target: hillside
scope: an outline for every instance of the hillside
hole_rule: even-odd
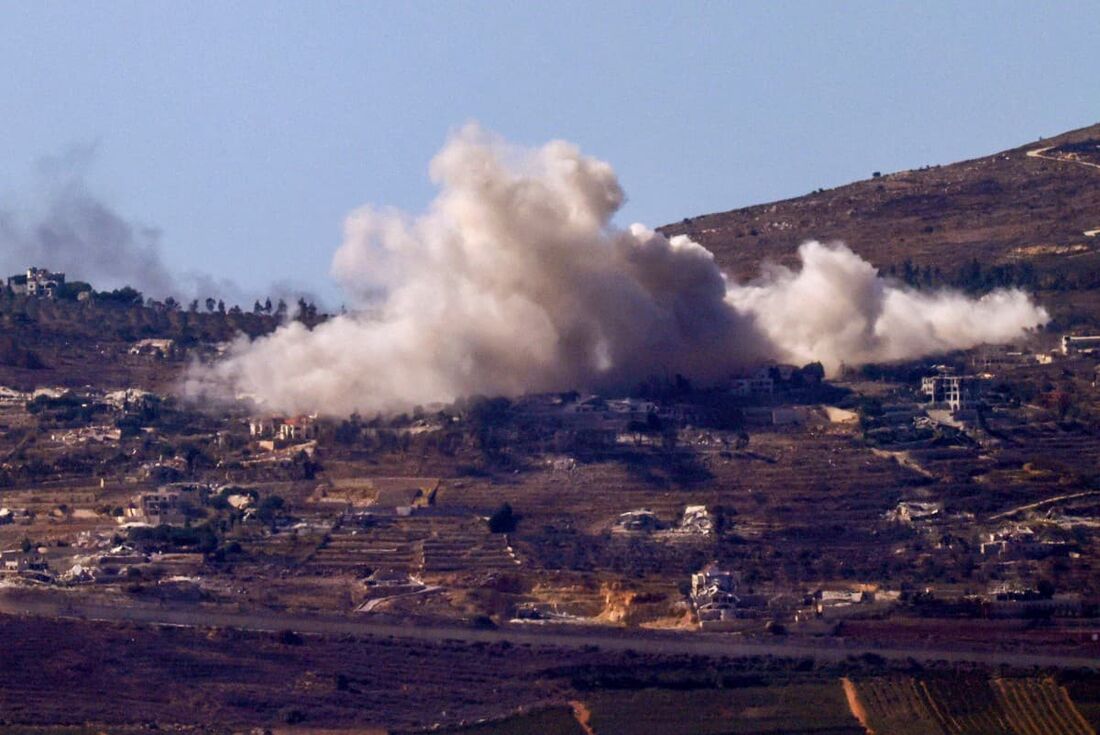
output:
[[[728,272],[742,279],[754,276],[765,259],[793,265],[798,244],[808,239],[842,240],[878,267],[899,272],[907,260],[917,269],[939,270],[925,285],[955,284],[959,273],[976,259],[984,268],[1003,266],[1014,273],[1022,269],[1036,274],[1034,282],[1020,284],[1042,291],[1085,291],[1098,289],[1100,269],[1100,164],[1100,124],[973,160],[878,175],[873,178],[787,200],[688,218],[660,229],[667,235],[687,234],[710,249]],[[1078,304],[1077,315],[1098,316],[1094,298],[1080,294],[1054,298],[1059,305]]]

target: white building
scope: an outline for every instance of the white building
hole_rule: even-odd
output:
[[[249,426],[250,436],[256,439],[275,438],[285,441],[300,441],[316,438],[318,429],[316,416],[309,416],[257,418],[249,420]]]
[[[153,525],[170,524],[181,524],[186,520],[181,503],[180,492],[161,490],[154,493],[146,493],[136,496],[125,511],[125,516],[132,521],[143,522]]]
[[[1081,336],[1063,335],[1061,342],[1062,352],[1065,355],[1082,354],[1095,354],[1100,353],[1100,335],[1086,336]]]
[[[954,412],[971,408],[980,400],[981,392],[981,378],[974,375],[955,375],[942,370],[939,374],[922,378],[921,393],[929,397],[930,401],[935,404],[945,404]]]
[[[45,571],[49,568],[45,558],[34,550],[25,552],[18,549],[0,551],[0,572],[15,573],[26,571]]]
[[[689,505],[685,507],[677,532],[695,535],[711,535],[714,531],[715,525],[713,516],[705,505]]]
[[[317,424],[315,416],[298,416],[284,419],[279,427],[279,437],[285,441],[306,440],[315,438],[317,435]]]
[[[52,298],[56,297],[58,289],[65,283],[65,273],[53,273],[47,269],[31,267],[27,269],[26,273],[8,277],[8,286],[15,293]]]
[[[157,339],[152,338],[140,340],[131,344],[129,351],[130,355],[149,356],[161,358],[165,358],[173,356],[175,352],[175,341],[171,339]]]

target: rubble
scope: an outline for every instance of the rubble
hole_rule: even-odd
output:
[[[654,512],[647,509],[640,509],[621,513],[615,523],[614,530],[618,532],[649,533],[658,530],[661,526],[659,519]]]
[[[739,579],[734,573],[722,569],[715,563],[711,563],[691,576],[691,599],[701,626],[705,627],[707,623],[718,623],[733,620],[736,616],[736,610],[739,600],[737,593]]]
[[[684,510],[681,520],[675,531],[679,534],[697,536],[708,536],[713,534],[715,530],[714,518],[705,505],[687,505]]]
[[[941,514],[943,510],[943,502],[919,501],[902,501],[892,510],[886,512],[883,517],[887,520],[904,524],[911,524],[917,521],[924,521],[935,517]]]

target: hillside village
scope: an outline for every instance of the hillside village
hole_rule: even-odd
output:
[[[262,336],[293,319],[312,329],[329,318],[312,303],[258,302],[248,309],[209,298],[188,303],[152,299],[129,287],[104,292],[38,265],[7,278],[0,295],[0,603],[18,610],[109,611],[113,627],[76,622],[82,639],[130,636],[126,615],[192,615],[319,625],[382,626],[387,631],[444,631],[419,654],[440,664],[420,670],[428,716],[397,703],[357,715],[361,691],[384,692],[411,644],[368,653],[389,678],[327,649],[337,637],[235,632],[203,655],[219,657],[221,645],[262,673],[269,656],[313,656],[310,672],[326,671],[325,685],[264,685],[292,703],[276,711],[285,722],[382,722],[407,733],[511,716],[583,721],[568,696],[620,707],[607,691],[715,688],[696,660],[605,648],[626,635],[637,646],[699,646],[715,655],[729,644],[825,651],[907,651],[906,664],[868,653],[830,666],[787,658],[739,663],[754,698],[774,695],[769,677],[793,677],[826,698],[840,723],[857,710],[893,728],[897,697],[925,718],[953,710],[962,719],[977,705],[943,683],[946,676],[970,676],[964,691],[990,691],[980,707],[1038,722],[1100,722],[1100,694],[1090,678],[999,678],[913,658],[949,647],[988,656],[1100,657],[1100,576],[1100,321],[1091,305],[1095,285],[1054,283],[1064,264],[1044,250],[1034,271],[1013,264],[1013,278],[1030,272],[1055,321],[1023,341],[826,374],[821,364],[755,364],[706,386],[679,375],[656,376],[629,389],[601,395],[575,391],[505,397],[471,396],[395,414],[337,416],[273,414],[244,395],[216,406],[185,401],[179,387],[189,365],[217,360],[235,335]],[[448,680],[452,668],[474,681],[507,658],[537,667],[537,695],[487,679],[476,695]],[[261,699],[207,691],[192,704],[247,723],[271,708]],[[918,265],[891,263],[882,270],[913,286],[938,276]],[[572,653],[542,645],[508,651],[515,636],[580,641]],[[47,712],[28,694],[2,703],[28,722]],[[132,661],[153,661],[177,644],[135,636],[149,650]],[[163,671],[118,672],[117,687],[127,691]],[[33,618],[10,617],[26,627],[19,640],[55,636]],[[106,710],[84,697],[80,719],[110,719]],[[497,635],[494,644],[453,643],[463,635]],[[179,638],[180,651],[205,650],[198,638]]]
[[[1083,335],[1041,335],[1027,345],[988,347],[918,363],[851,370],[827,381],[819,365],[760,365],[715,386],[695,387],[686,379],[652,381],[623,396],[559,394],[469,399],[390,417],[272,416],[243,401],[211,413],[163,389],[188,361],[216,356],[214,345],[152,336],[100,346],[130,376],[159,375],[146,385],[95,380],[82,386],[49,384],[52,370],[9,369],[0,396],[0,543],[6,586],[65,588],[85,594],[380,616],[519,624],[721,629],[748,635],[883,636],[890,623],[934,628],[954,619],[1045,621],[1066,634],[1096,615],[1099,591],[1092,566],[1100,521],[1100,488],[1096,486],[1099,338]],[[25,283],[65,283],[62,275],[31,268]],[[28,285],[23,298],[56,300],[56,289]]]

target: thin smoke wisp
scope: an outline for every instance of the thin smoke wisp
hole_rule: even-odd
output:
[[[180,289],[162,260],[159,230],[126,220],[92,193],[86,182],[85,174],[94,157],[95,147],[77,146],[61,155],[42,159],[39,163],[35,184],[36,193],[32,203],[19,207],[11,200],[0,207],[0,266],[5,274],[21,271],[29,266],[40,266],[67,273],[70,277],[88,281],[103,289],[131,285],[144,292],[160,296],[179,295]]]
[[[126,218],[95,193],[86,176],[96,157],[96,146],[73,146],[62,154],[41,158],[29,187],[30,195],[4,197],[0,205],[0,277],[20,272],[33,265],[65,273],[69,279],[86,281],[101,291],[129,285],[158,300],[171,296],[181,301],[211,297],[246,306],[257,298],[282,298],[292,303],[300,297],[313,302],[313,295],[291,283],[274,284],[260,293],[244,288],[229,278],[217,278],[199,271],[176,273],[164,262],[160,230]]]

